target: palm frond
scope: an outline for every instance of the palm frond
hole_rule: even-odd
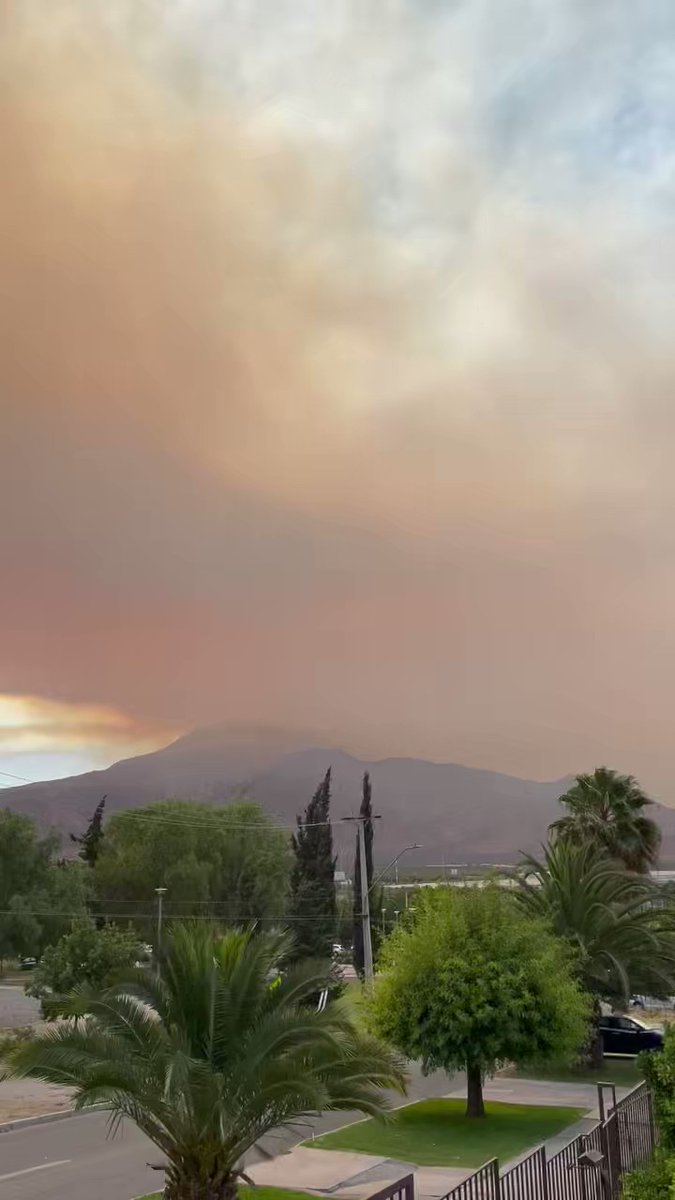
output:
[[[371,1115],[387,1111],[387,1089],[402,1090],[406,1084],[402,1066],[395,1054],[358,1030],[350,1007],[338,1000],[317,1013],[311,997],[329,983],[329,966],[313,963],[287,966],[292,941],[287,934],[230,932],[221,937],[197,923],[176,927],[167,935],[159,973],[130,969],[99,993],[77,991],[68,1000],[75,1019],[9,1052],[9,1072],[74,1087],[78,1107],[100,1102],[109,1105],[113,1127],[123,1117],[133,1120],[162,1151],[177,1179],[190,1169],[211,1180],[235,1173],[241,1156],[267,1132],[330,1108],[356,1109]]]

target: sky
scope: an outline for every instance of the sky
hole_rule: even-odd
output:
[[[333,0],[35,0],[5,6],[0,44],[0,134],[4,166],[0,206],[0,504],[0,767],[3,783],[66,774],[163,744],[186,729],[214,722],[287,727],[371,757],[410,754],[549,779],[606,763],[631,773],[668,804],[675,761],[670,717],[675,697],[674,364],[671,331],[675,253],[675,10],[669,0],[505,0]]]

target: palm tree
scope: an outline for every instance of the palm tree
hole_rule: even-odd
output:
[[[631,994],[642,992],[664,997],[671,994],[675,987],[675,927],[670,909],[662,907],[656,887],[647,879],[628,873],[621,863],[611,860],[595,846],[557,839],[545,848],[543,861],[529,856],[524,859],[517,899],[530,914],[546,920],[555,933],[569,942],[575,952],[578,974],[583,986],[594,997],[596,1017],[600,1015],[600,1000],[615,1004],[627,1002]],[[596,1031],[594,1054],[602,1053]]]
[[[320,1013],[310,999],[326,985],[327,969],[305,961],[278,972],[293,946],[287,935],[230,932],[220,937],[207,928],[178,925],[166,941],[159,974],[130,969],[120,981],[97,994],[72,993],[70,1013],[79,1018],[9,1052],[8,1073],[74,1087],[78,1109],[101,1101],[109,1107],[114,1128],[125,1116],[133,1121],[167,1158],[165,1200],[235,1200],[242,1157],[267,1131],[328,1109],[357,1110],[374,1116],[388,1108],[384,1088],[405,1089],[400,1059],[356,1025],[344,1000],[334,1000]]]
[[[605,767],[599,767],[591,774],[579,774],[572,788],[559,800],[568,810],[567,815],[554,822],[551,827],[556,835],[577,843],[589,842],[601,849],[610,857],[621,860],[628,870],[644,874],[657,862],[661,839],[661,833],[656,822],[644,815],[645,808],[652,803],[632,776],[625,776]]]

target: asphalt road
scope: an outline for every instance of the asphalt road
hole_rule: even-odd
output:
[[[39,1001],[25,995],[22,985],[0,984],[0,1029],[21,1027],[30,1025],[40,1021],[41,1017]]]
[[[107,1115],[97,1112],[0,1134],[0,1195],[3,1200],[125,1200],[161,1189],[164,1175],[147,1167],[147,1163],[160,1161],[162,1157],[132,1125],[125,1122],[114,1138],[107,1137]],[[440,1073],[425,1079],[416,1068],[412,1073],[408,1099],[446,1095],[450,1088],[448,1076]],[[271,1156],[311,1136],[311,1127],[278,1135],[269,1135],[264,1142],[265,1149]],[[312,1122],[317,1132],[326,1132],[354,1120],[356,1114],[330,1113]]]

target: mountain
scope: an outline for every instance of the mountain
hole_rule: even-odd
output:
[[[247,792],[273,816],[289,826],[302,811],[328,766],[333,766],[333,814],[336,819],[358,811],[363,771],[371,772],[375,810],[382,815],[376,829],[376,857],[383,865],[407,845],[420,842],[422,849],[405,855],[407,864],[516,862],[521,850],[536,851],[546,836],[546,828],[559,813],[557,801],[570,784],[570,777],[550,782],[535,782],[455,764],[400,758],[367,762],[338,749],[311,747],[303,736],[290,736],[283,731],[234,730],[215,727],[195,731],[156,752],[114,763],[110,768],[64,779],[4,789],[1,803],[34,817],[42,827],[54,827],[65,835],[83,830],[102,795],[107,795],[106,816],[119,809],[142,806],[168,797],[227,803]],[[662,862],[675,861],[675,811],[656,804],[653,811],[663,830]],[[348,867],[353,853],[354,827],[336,825],[336,844],[343,864]]]

